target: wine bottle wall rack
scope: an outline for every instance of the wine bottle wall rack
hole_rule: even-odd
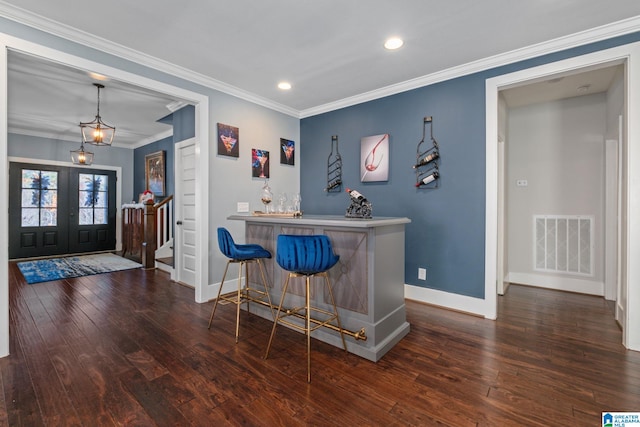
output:
[[[430,189],[437,188],[439,184],[440,173],[439,168],[439,161],[440,157],[439,146],[433,135],[433,119],[430,115],[423,119],[423,135],[421,140],[417,146],[416,162],[413,167],[416,174],[416,187],[422,189]],[[430,128],[430,144],[425,142],[426,136],[426,128],[428,124]]]
[[[327,185],[324,190],[328,192],[342,192],[342,159],[338,147],[338,135],[332,135],[331,150],[327,162]],[[334,144],[335,146],[335,154],[334,151]]]

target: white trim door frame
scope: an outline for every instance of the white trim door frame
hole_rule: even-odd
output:
[[[196,162],[195,154],[195,139],[191,138],[175,144],[174,149],[175,202],[174,209],[175,226],[174,241],[174,267],[171,279],[195,288],[195,274],[193,262],[196,237],[193,225],[197,222],[194,213],[195,196],[194,192],[195,172],[192,164]]]
[[[198,220],[196,224],[196,282],[195,301],[205,302],[202,298],[203,289],[208,282],[209,271],[208,264],[209,208],[208,204],[209,182],[209,102],[208,96],[184,89],[100,63],[92,61],[5,34],[0,33],[0,129],[4,129],[0,134],[0,176],[8,177],[8,136],[6,130],[8,126],[8,109],[7,105],[8,93],[8,50],[15,50],[80,69],[97,73],[128,83],[177,97],[195,105],[196,169],[196,213]],[[6,209],[0,212],[0,357],[8,356],[9,352],[9,311],[8,304],[9,298],[8,275],[8,213]],[[4,179],[0,185],[0,202],[8,203],[8,179]]]
[[[623,345],[630,349],[640,351],[640,263],[632,261],[640,259],[640,122],[637,118],[640,112],[640,43],[633,43],[519,71],[487,79],[486,84],[486,213],[485,238],[485,317],[495,319],[497,316],[497,269],[503,254],[498,252],[498,146],[498,91],[520,85],[527,82],[544,80],[562,73],[572,73],[585,68],[598,68],[618,63],[626,65],[625,99],[626,103],[624,131],[621,140],[624,145],[621,149],[627,155],[623,159],[622,169],[626,171],[620,184],[624,191],[622,195],[624,210],[621,214],[621,224],[626,236],[625,245],[621,249],[620,256],[623,269],[621,282],[618,286],[626,287],[627,299],[623,302],[625,317],[623,336]]]

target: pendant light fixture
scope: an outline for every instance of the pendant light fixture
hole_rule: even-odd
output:
[[[88,166],[92,164],[94,157],[94,153],[90,152],[84,150],[84,141],[81,141],[81,146],[78,150],[74,150],[70,151],[72,163],[78,165],[83,165]]]
[[[115,132],[115,128],[104,123],[101,118],[100,113],[100,89],[104,89],[104,85],[97,83],[93,83],[97,88],[98,93],[97,98],[97,113],[95,119],[90,122],[81,122],[80,125],[82,132],[83,143],[92,144],[98,146],[111,146]]]

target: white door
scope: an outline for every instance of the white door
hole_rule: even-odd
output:
[[[176,180],[175,213],[176,222],[175,233],[175,280],[190,286],[195,287],[195,270],[196,264],[195,260],[196,248],[195,221],[195,188],[196,172],[195,139],[188,140],[177,143],[175,147],[175,172]]]

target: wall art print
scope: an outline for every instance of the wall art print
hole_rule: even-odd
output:
[[[257,149],[253,148],[252,151],[252,177],[257,178],[270,178],[269,169],[269,152],[265,150]]]
[[[280,138],[280,145],[281,149],[280,154],[280,163],[288,165],[295,165],[295,142],[291,140],[288,140],[284,138]]]
[[[361,182],[371,182],[388,181],[389,169],[389,134],[382,134],[361,138],[361,164],[360,168]]]
[[[145,181],[146,189],[152,192],[154,196],[165,196],[165,151],[157,151],[159,152],[152,153],[145,156]]]
[[[218,123],[218,155],[229,156],[239,158],[239,128],[232,126]]]

